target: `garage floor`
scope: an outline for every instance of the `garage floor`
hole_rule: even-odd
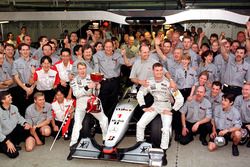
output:
[[[70,167],[111,167],[142,167],[143,165],[134,164],[100,160],[96,160],[74,159],[70,161],[67,161],[66,158],[69,152],[69,141],[65,141],[61,139],[56,142],[52,151],[49,151],[53,138],[46,138],[46,144],[43,146],[36,147],[34,151],[29,153],[24,151],[24,146],[22,145],[23,148],[18,158],[12,160],[8,158],[3,154],[0,154],[0,167]],[[250,163],[249,157],[250,153],[250,149],[245,146],[239,146],[240,156],[238,157],[233,157],[231,153],[231,143],[224,147],[212,153],[208,152],[207,148],[201,145],[197,137],[196,137],[195,141],[185,146],[180,145],[173,141],[171,146],[168,151],[168,165],[166,166],[173,167],[236,167],[248,167]],[[134,137],[126,137],[120,145],[122,147],[127,147],[132,145],[136,142]],[[97,140],[100,139],[100,135],[96,135]]]

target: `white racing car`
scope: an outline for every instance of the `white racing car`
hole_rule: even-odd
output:
[[[162,125],[161,120],[159,115],[151,122],[151,128],[150,133],[151,139],[146,140],[150,142],[143,142],[137,143],[133,146],[129,148],[122,149],[117,147],[124,137],[131,123],[132,117],[134,116],[137,109],[138,103],[136,97],[136,91],[132,90],[132,92],[130,87],[124,95],[117,105],[114,111],[111,119],[109,124],[106,139],[102,145],[98,144],[95,140],[93,133],[91,136],[91,130],[95,129],[95,124],[93,128],[90,123],[94,117],[90,114],[86,114],[83,122],[83,126],[80,139],[78,143],[75,148],[71,148],[70,153],[67,159],[70,160],[73,158],[98,159],[116,160],[118,161],[135,163],[151,165],[156,166],[161,166],[162,162],[163,151],[160,149],[155,149],[159,147],[161,140],[161,129]],[[135,121],[134,125],[137,123]]]

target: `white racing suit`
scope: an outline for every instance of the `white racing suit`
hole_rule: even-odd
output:
[[[162,81],[156,82],[153,78],[148,80],[149,84],[149,86],[145,87],[141,87],[137,94],[137,99],[140,106],[142,107],[145,105],[144,96],[146,96],[148,92],[149,93],[153,96],[154,100],[154,102],[151,107],[155,110],[151,112],[144,112],[144,113],[141,118],[138,122],[137,125],[136,134],[136,138],[137,142],[139,141],[143,141],[144,139],[144,135],[145,127],[159,114],[161,115],[162,125],[163,126],[161,130],[162,132],[161,145],[159,146],[163,149],[168,149],[171,131],[172,115],[173,114],[163,114],[164,110],[170,111],[173,109],[176,111],[179,110],[182,105],[183,105],[184,99],[182,95],[179,91],[180,90],[173,91],[170,87],[169,89],[170,84],[168,80],[164,78]],[[171,101],[173,101],[172,97],[174,97],[175,101],[173,108],[172,108],[171,103]]]
[[[92,82],[89,75],[87,75],[86,78],[81,78],[78,76],[77,75],[74,79],[70,84],[73,91],[73,94],[76,98],[76,106],[75,113],[74,117],[75,121],[71,138],[70,146],[71,146],[77,143],[79,137],[79,133],[82,127],[82,122],[84,118],[86,113],[87,104],[88,98],[89,100],[94,90],[92,89],[88,89],[88,85],[91,81]],[[97,113],[92,113],[90,112],[99,122],[102,132],[103,139],[104,141],[107,133],[108,123],[108,119],[104,113],[101,105],[101,112]]]

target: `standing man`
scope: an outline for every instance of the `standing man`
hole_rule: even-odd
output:
[[[179,110],[182,105],[183,105],[184,99],[179,91],[174,91],[170,88],[170,84],[168,80],[164,76],[163,65],[159,63],[155,63],[153,66],[153,74],[154,78],[148,80],[148,86],[142,86],[138,92],[137,97],[138,102],[144,113],[139,121],[138,120],[136,134],[137,142],[140,142],[144,140],[144,132],[147,125],[159,114],[161,115],[162,125],[163,125],[161,143],[160,147],[164,150],[163,165],[167,165],[166,154],[166,150],[168,149],[171,131],[172,114],[171,109],[175,110],[175,111]],[[151,107],[146,107],[146,104],[144,98],[149,92],[154,98],[154,102]],[[175,103],[172,109],[171,105],[171,101],[172,95],[175,99]]]
[[[18,59],[14,61],[13,69],[12,70],[12,74],[14,78],[14,80],[18,86],[15,95],[19,98],[17,103],[16,104],[19,109],[21,115],[24,116],[25,111],[27,107],[28,106],[33,102],[33,98],[32,95],[34,88],[35,87],[31,85],[30,81],[33,77],[35,70],[35,69],[39,67],[39,65],[38,61],[30,58],[30,46],[26,44],[23,43],[19,45],[19,50],[21,57]]]
[[[20,142],[25,141],[25,148],[27,152],[28,152],[32,151],[35,145],[35,140],[31,135],[29,131],[31,127],[31,125],[19,114],[18,109],[17,107],[11,104],[12,102],[12,97],[10,93],[8,92],[1,92],[0,101],[1,99],[0,116],[0,152],[4,153],[5,154],[10,158],[16,158],[19,154],[17,146]]]
[[[101,100],[105,114],[110,118],[111,118],[114,109],[118,101],[118,97],[120,85],[120,71],[121,65],[125,64],[126,66],[130,66],[130,62],[128,60],[126,56],[126,51],[122,49],[121,54],[113,51],[113,47],[114,49],[113,43],[111,40],[107,39],[104,44],[104,50],[102,51],[97,52],[93,57],[97,71],[103,73],[106,79],[101,82],[101,87],[99,96]]]
[[[211,103],[205,98],[204,98],[206,91],[204,86],[199,86],[197,89],[195,96],[193,97],[191,101],[187,101],[184,105],[180,110],[181,114],[182,130],[182,134],[180,137],[180,143],[184,145],[188,144],[189,143],[193,140],[193,136],[198,133],[200,134],[200,138],[199,138],[203,146],[204,145],[208,145],[206,138],[207,134],[211,133],[212,129],[211,130],[212,126],[210,122],[212,115],[211,107]]]

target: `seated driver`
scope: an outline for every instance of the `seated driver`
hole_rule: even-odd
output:
[[[172,109],[176,111],[183,105],[184,99],[179,90],[174,91],[170,89],[170,84],[168,80],[164,77],[163,73],[163,66],[159,63],[155,63],[153,66],[153,75],[154,77],[148,80],[148,86],[142,86],[138,92],[137,97],[138,102],[144,113],[141,118],[137,124],[136,135],[136,139],[138,143],[144,141],[144,135],[145,127],[159,114],[161,115],[162,125],[163,126],[162,131],[161,145],[160,146],[164,151],[164,156],[162,161],[163,165],[167,164],[166,154],[166,150],[168,149],[171,131],[172,113],[171,111]],[[154,102],[151,107],[146,107],[145,104],[144,97],[149,93],[154,97]],[[170,100],[171,100],[172,96],[174,97],[175,103],[172,108]]]
[[[84,118],[86,113],[88,100],[90,99],[96,89],[99,91],[100,89],[100,83],[95,82],[91,81],[90,77],[86,72],[86,68],[87,70],[86,64],[82,62],[81,62],[77,64],[77,76],[72,80],[70,84],[73,91],[73,94],[76,98],[76,106],[74,119],[75,121],[71,138],[70,146],[72,149],[72,146],[76,146],[76,145],[78,141],[80,131],[82,127],[82,122]],[[106,136],[108,125],[108,119],[104,113],[101,105],[100,108],[100,112],[90,112],[99,122],[102,132],[103,139],[104,141]]]

